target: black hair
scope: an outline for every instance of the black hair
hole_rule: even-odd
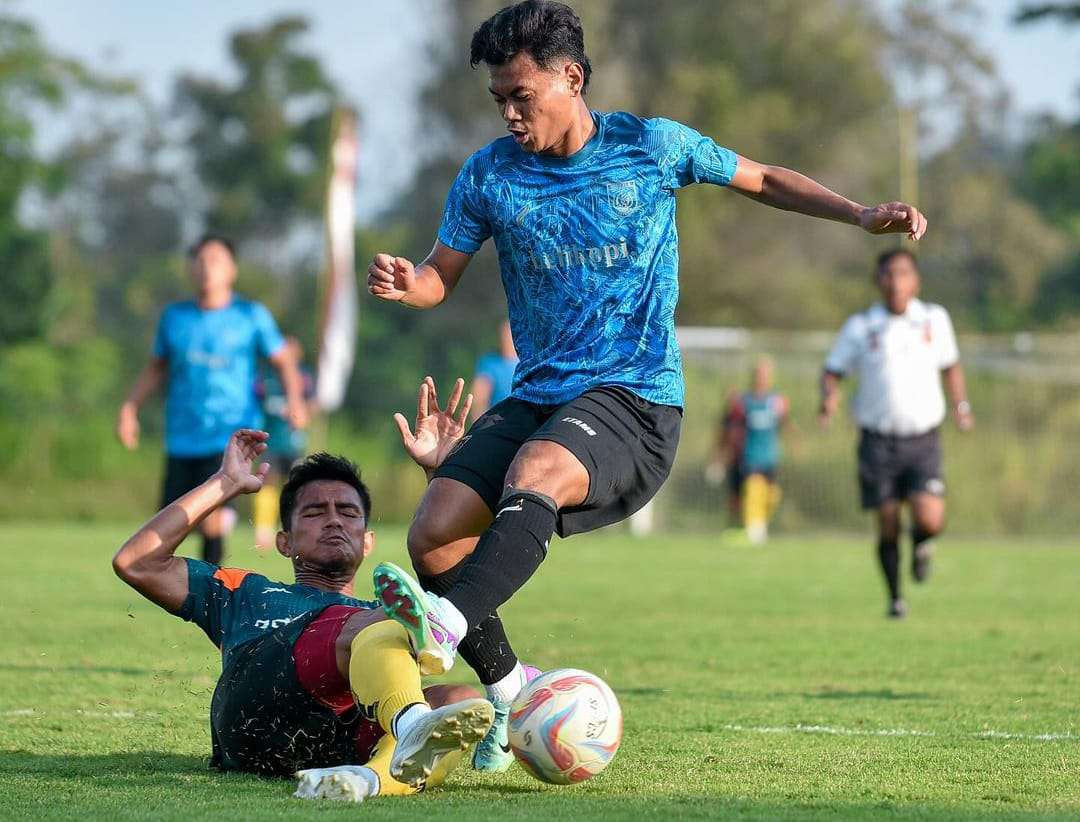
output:
[[[912,252],[903,248],[894,248],[881,253],[877,259],[875,271],[880,273],[887,264],[897,257],[905,257],[909,258],[913,266],[918,270],[918,261],[916,255]]]
[[[371,500],[369,490],[361,479],[358,467],[345,457],[332,455],[325,452],[320,452],[311,455],[293,466],[281,491],[279,505],[282,529],[288,532],[291,528],[291,519],[298,495],[303,486],[313,481],[322,480],[340,481],[350,486],[356,490],[360,498],[366,522],[370,522],[371,508]]]
[[[585,53],[582,25],[577,13],[567,5],[553,0],[526,0],[502,9],[482,24],[473,34],[470,50],[470,64],[474,69],[482,62],[488,65],[504,65],[520,52],[528,53],[539,66],[550,70],[556,58],[565,57],[581,65],[584,73],[583,94],[587,88],[592,71],[590,62]]]
[[[231,239],[223,235],[215,233],[209,232],[200,236],[188,249],[188,258],[194,260],[205,246],[211,243],[218,243],[224,246],[229,252],[231,257],[235,260],[236,255],[234,245]]]

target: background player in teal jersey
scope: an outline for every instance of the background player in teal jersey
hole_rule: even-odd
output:
[[[166,468],[162,493],[162,505],[166,505],[202,482],[216,470],[231,433],[237,429],[261,426],[262,416],[254,389],[258,358],[267,358],[278,373],[287,393],[289,423],[296,428],[306,427],[307,417],[299,372],[267,307],[236,295],[233,289],[237,272],[232,244],[224,237],[205,234],[189,251],[195,299],[169,305],[161,315],[151,356],[119,410],[116,429],[118,438],[129,449],[137,448],[140,431],[138,416],[140,406],[165,382],[166,386],[165,423]],[[203,555],[208,562],[220,562],[223,555],[223,523],[220,511],[202,521]]]
[[[472,414],[474,418],[479,418],[492,406],[509,397],[512,390],[514,373],[519,360],[515,349],[509,322],[505,320],[499,324],[499,343],[498,350],[487,352],[478,359],[470,391],[474,399]]]
[[[751,390],[731,396],[725,411],[721,446],[733,492],[740,501],[743,527],[750,542],[757,544],[766,541],[768,524],[780,501],[780,487],[778,483],[778,470],[781,457],[781,432],[788,419],[789,405],[786,397],[773,390],[774,365],[769,357],[760,357],[754,365]]]
[[[174,556],[181,542],[202,519],[237,496],[259,491],[270,465],[250,466],[265,455],[268,433],[243,429],[231,435],[218,471],[165,508],[127,540],[113,559],[114,570],[126,582],[161,608],[199,626],[222,653],[222,671],[209,706],[214,767],[286,777],[301,769],[300,796],[361,799],[374,795],[402,795],[438,783],[460,758],[460,751],[487,732],[492,720],[491,704],[463,686],[436,686],[423,692],[406,631],[386,617],[376,603],[357,599],[353,586],[357,569],[374,548],[374,533],[369,529],[371,498],[354,465],[343,458],[318,453],[294,467],[280,495],[281,528],[276,537],[277,550],[292,563],[294,582],[280,582],[250,571]],[[469,402],[454,416],[464,385],[459,379],[446,410],[428,406],[434,383],[422,387],[415,434],[409,431],[408,451],[424,469],[433,469],[462,435]]]
[[[567,5],[546,0],[528,0],[501,10],[473,33],[470,61],[489,67],[489,91],[509,133],[470,156],[453,184],[433,251],[418,265],[401,256],[378,253],[368,269],[368,289],[374,297],[425,310],[446,300],[484,240],[494,238],[519,362],[511,397],[487,411],[433,477],[410,529],[408,547],[420,584],[398,568],[377,569],[377,588],[387,609],[412,631],[421,666],[436,673],[451,666],[458,646],[496,704],[496,726],[478,749],[474,765],[490,771],[510,767],[510,753],[500,753],[507,706],[527,677],[511,650],[496,611],[539,568],[554,532],[566,536],[620,521],[644,505],[667,477],[674,457],[682,418],[683,377],[673,323],[678,295],[678,250],[675,217],[675,191],[694,182],[726,186],[765,205],[857,226],[873,234],[900,232],[919,239],[927,222],[915,207],[897,201],[866,208],[793,171],[744,158],[686,126],[667,119],[591,111],[585,101],[591,71],[579,18]]]

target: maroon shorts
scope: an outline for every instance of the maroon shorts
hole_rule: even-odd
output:
[[[301,686],[316,701],[341,716],[357,708],[348,682],[338,670],[336,658],[336,641],[346,622],[356,613],[365,609],[341,605],[332,605],[323,610],[304,630],[293,646],[296,674]],[[378,724],[361,716],[355,724],[355,739],[358,762],[366,762],[384,732]]]

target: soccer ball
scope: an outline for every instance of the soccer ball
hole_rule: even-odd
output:
[[[508,734],[512,751],[528,772],[537,779],[552,784],[570,784],[584,781],[596,775],[610,763],[620,744],[622,732],[622,713],[615,695],[605,682],[593,674],[578,669],[557,669],[543,674],[525,686],[511,706]]]

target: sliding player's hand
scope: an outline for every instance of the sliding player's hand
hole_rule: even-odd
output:
[[[267,450],[268,432],[249,429],[239,429],[232,434],[226,447],[219,473],[222,479],[226,492],[231,496],[254,493],[260,490],[270,467],[269,463],[263,462],[252,472],[252,463]]]
[[[927,219],[915,207],[901,202],[889,202],[870,208],[864,209],[860,217],[860,224],[863,229],[872,234],[904,233],[912,240],[920,240],[927,230]]]
[[[396,257],[380,252],[374,258],[368,270],[367,284],[369,293],[378,298],[389,301],[400,301],[414,288],[416,281],[415,269],[411,261],[401,257]]]
[[[456,413],[464,390],[464,379],[457,379],[445,409],[440,409],[434,379],[429,376],[422,381],[419,391],[414,433],[410,428],[407,420],[400,412],[393,415],[400,432],[404,448],[409,455],[419,466],[427,471],[433,471],[442,463],[464,434],[466,421],[473,402],[473,394],[467,395],[459,413]]]

